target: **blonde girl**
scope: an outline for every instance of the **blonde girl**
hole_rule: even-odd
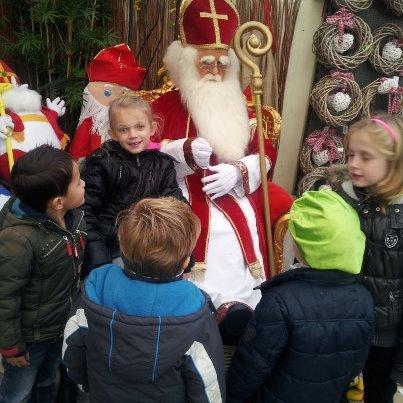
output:
[[[111,262],[120,258],[120,250],[116,230],[116,221],[120,213],[144,198],[153,197],[172,196],[185,201],[176,180],[176,173],[173,160],[170,156],[158,151],[158,147],[150,139],[156,133],[157,125],[148,103],[140,99],[132,92],[127,92],[113,100],[109,107],[110,135],[111,139],[103,143],[101,147],[89,156],[86,160],[84,176],[86,182],[84,210],[88,232],[88,238],[84,263],[85,275],[94,268]]]
[[[373,296],[375,308],[374,312],[375,332],[369,354],[363,372],[364,378],[365,403],[392,403],[398,383],[403,383],[403,329],[403,288],[403,120],[401,116],[382,115],[361,120],[350,127],[345,139],[345,146],[347,154],[347,166],[350,180],[344,182],[339,192],[356,210],[360,216],[362,229],[367,238],[365,255],[361,275],[362,283],[366,286]]]

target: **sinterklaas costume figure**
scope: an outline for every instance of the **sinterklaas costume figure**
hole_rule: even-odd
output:
[[[162,139],[162,150],[177,159],[176,167],[178,183],[202,223],[202,231],[194,252],[195,262],[190,279],[210,295],[217,310],[217,317],[223,339],[227,345],[236,343],[254,308],[260,300],[261,292],[253,289],[264,281],[269,273],[264,232],[257,136],[255,132],[256,121],[247,108],[238,77],[239,61],[230,46],[239,23],[238,13],[229,0],[187,0],[182,3],[179,16],[180,38],[169,46],[165,57],[165,61],[170,77],[178,89],[162,95],[152,104],[154,113],[163,119]],[[291,198],[285,191],[273,183],[269,183],[272,221],[290,208]],[[276,158],[276,152],[268,139],[265,145],[267,174],[272,171]]]

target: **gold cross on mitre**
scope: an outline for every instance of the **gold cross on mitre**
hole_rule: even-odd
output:
[[[218,22],[220,20],[228,20],[228,15],[224,14],[217,14],[215,6],[214,0],[209,0],[210,9],[210,13],[206,12],[200,12],[200,17],[203,18],[208,18],[212,19],[213,22],[216,39],[217,44],[221,44],[221,37]]]

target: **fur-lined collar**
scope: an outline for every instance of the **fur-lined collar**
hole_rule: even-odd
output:
[[[352,183],[349,177],[348,170],[346,165],[334,165],[328,168],[328,172],[329,176],[328,177],[329,183],[333,191],[343,190],[348,196],[357,201],[361,200],[360,199],[356,192]],[[388,204],[394,205],[397,204],[403,204],[403,195],[399,195]]]

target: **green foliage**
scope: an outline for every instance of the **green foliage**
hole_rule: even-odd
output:
[[[0,26],[7,27],[13,32],[9,37],[0,37],[0,54],[10,55],[15,62],[17,74],[34,89],[38,90],[43,96],[53,98],[59,95],[65,99],[68,113],[65,120],[65,129],[72,134],[81,107],[82,99],[82,92],[86,80],[85,69],[88,62],[102,48],[116,44],[118,40],[117,34],[109,29],[110,14],[107,0],[1,0],[8,3],[12,14],[0,16]]]

